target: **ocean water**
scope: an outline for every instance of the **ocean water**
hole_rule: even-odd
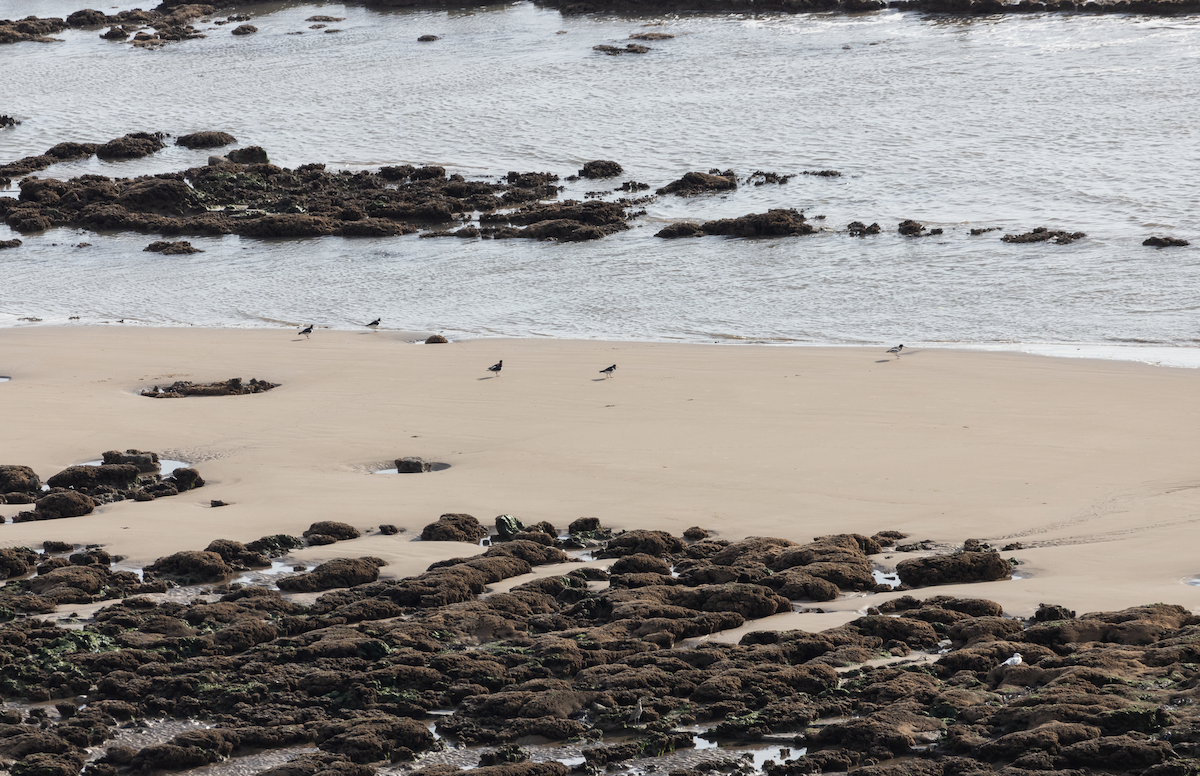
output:
[[[24,122],[0,132],[0,160],[11,161],[68,140],[101,142],[131,131],[226,130],[287,168],[314,161],[351,170],[394,164],[437,164],[471,178],[494,178],[512,170],[573,174],[587,159],[614,159],[626,168],[621,179],[565,183],[564,199],[638,180],[657,188],[691,170],[841,171],[838,179],[799,175],[789,182],[694,198],[658,197],[626,233],[584,244],[418,238],[261,240],[236,237],[187,238],[205,253],[168,257],[141,250],[158,236],[62,229],[17,236],[0,223],[0,240],[19,236],[25,245],[0,252],[0,326],[92,324],[244,327],[306,325],[352,328],[380,316],[385,328],[441,331],[452,337],[518,336],[810,345],[891,344],[1012,349],[1200,367],[1200,56],[1200,18],[1038,14],[967,18],[888,11],[867,14],[567,16],[526,3],[446,10],[379,10],[333,3],[272,3],[247,7],[258,34],[234,37],[229,26],[199,24],[210,36],[149,51],[99,39],[97,30],[63,32],[61,43],[0,45],[0,111]],[[775,207],[801,208],[822,231],[803,238],[662,240],[653,236],[666,223],[743,215]],[[172,146],[146,159],[121,162],[87,160],[50,167],[42,176],[129,176],[203,165],[209,153]],[[0,18],[64,15],[85,6],[81,0],[0,0]],[[1088,234],[1071,245],[1005,244],[998,236],[1043,226]],[[605,56],[591,49],[645,31],[672,33],[645,55]],[[937,237],[903,238],[895,226],[909,217],[945,232]],[[1193,246],[1158,250],[1140,245],[1151,234],[1188,238]],[[851,220],[880,223],[883,234],[857,239],[844,232]],[[313,14],[344,17],[333,34],[308,28]]]

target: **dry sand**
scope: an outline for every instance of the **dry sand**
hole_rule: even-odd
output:
[[[1060,603],[1083,613],[1160,601],[1200,609],[1200,588],[1185,583],[1200,572],[1200,473],[1196,434],[1200,426],[1200,372],[1127,363],[929,349],[890,358],[880,350],[542,340],[479,340],[435,346],[411,344],[406,333],[319,331],[308,341],[291,330],[217,330],[89,327],[0,329],[0,400],[0,463],[31,465],[43,478],[112,449],[140,448],[194,463],[209,484],[199,490],[147,503],[119,502],[80,518],[0,526],[0,546],[38,546],[46,539],[100,544],[138,566],[178,550],[203,548],[215,537],[247,541],[272,533],[298,534],[316,520],[343,520],[369,533],[362,539],[296,553],[303,560],[374,554],[387,560],[390,577],[418,573],[432,561],[480,551],[469,544],[414,542],[422,527],[446,512],[470,512],[487,525],[504,512],[562,527],[579,516],[596,516],[613,529],[654,528],[677,534],[696,524],[731,540],[760,534],[802,541],[831,532],[896,530],[952,546],[971,536],[995,544],[1024,543],[1013,555],[1026,579],[925,591],[990,598],[1018,617],[1030,615],[1040,602]],[[282,383],[269,394],[153,401],[136,394],[140,389],[181,379],[205,382],[237,376]],[[856,597],[822,605],[827,615],[778,615],[767,624],[816,630],[835,625],[884,597]],[[372,474],[409,454],[449,464],[451,469],[423,475]],[[389,538],[375,532],[385,522],[407,530]],[[502,357],[505,369],[494,377],[485,368]],[[607,380],[597,370],[616,362],[619,371]],[[5,517],[27,508],[0,505]]]

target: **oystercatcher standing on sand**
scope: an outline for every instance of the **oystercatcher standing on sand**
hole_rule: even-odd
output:
[[[501,360],[486,369],[491,372],[495,373],[497,376],[501,372],[502,368],[503,361]]]
[[[381,319],[376,317],[376,319],[365,325],[370,328],[375,329],[380,325]]]
[[[897,358],[905,346],[902,344],[898,345],[898,346],[891,348],[886,351],[888,353],[892,353],[897,354]]]
[[[605,377],[611,377],[615,372],[618,365],[614,364],[604,369],[599,371],[607,376]]]
[[[313,331],[313,325],[310,325],[305,328],[297,333],[304,335],[307,339],[309,336]]]

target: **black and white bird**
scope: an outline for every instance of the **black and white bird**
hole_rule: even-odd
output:
[[[313,325],[310,325],[305,328],[299,331],[298,333],[304,335],[307,339],[313,331]]]
[[[379,326],[381,322],[381,318],[377,318],[365,326],[375,329]]]
[[[489,371],[494,373],[498,375],[502,369],[503,360],[501,360],[493,365],[487,368]]]
[[[897,354],[897,356],[901,353],[905,346],[901,344],[887,350],[886,353],[893,353]]]
[[[604,369],[599,371],[607,376],[605,377],[611,377],[615,372],[618,365],[614,364]]]

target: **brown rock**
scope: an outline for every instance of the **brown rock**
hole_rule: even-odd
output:
[[[450,513],[441,515],[435,523],[428,524],[422,531],[421,539],[425,541],[458,541],[474,543],[486,537],[488,533],[475,517],[467,514]]]

